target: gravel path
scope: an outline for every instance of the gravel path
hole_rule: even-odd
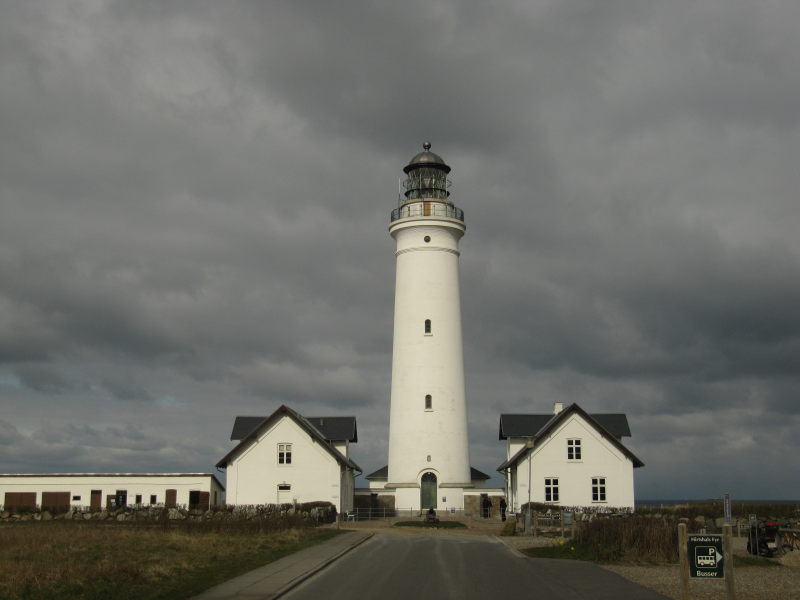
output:
[[[765,561],[778,562],[781,566],[767,567],[749,566],[736,568],[734,577],[736,600],[763,600],[767,598],[786,599],[800,599],[800,552],[794,551],[776,559],[761,559]],[[675,600],[680,600],[680,575],[678,565],[651,565],[615,564],[601,566],[632,581]],[[690,579],[690,595],[693,600],[719,600],[725,597],[725,585],[723,580],[702,580]],[[551,538],[515,536],[501,539],[507,545],[518,549],[522,548],[548,546],[554,542]],[[733,538],[733,554],[746,556],[746,538]]]

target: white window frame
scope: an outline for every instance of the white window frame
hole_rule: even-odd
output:
[[[567,440],[567,460],[570,462],[582,462],[582,444],[580,438],[572,438]]]
[[[292,464],[292,443],[278,443],[278,465],[288,466]]]
[[[607,503],[607,478],[604,476],[593,476],[591,480],[592,503]]]
[[[544,480],[544,499],[545,503],[556,503],[560,502],[559,485],[559,477],[546,477]]]

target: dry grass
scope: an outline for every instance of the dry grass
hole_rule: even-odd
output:
[[[641,517],[629,517],[612,519],[599,519],[586,523],[582,523],[576,529],[574,540],[576,544],[593,549],[598,559],[604,561],[635,560],[643,562],[675,562],[678,558],[678,543],[676,522],[670,519],[656,519]]]
[[[260,531],[257,523],[251,529],[235,523],[227,530],[218,524],[204,529],[193,524],[144,526],[131,523],[111,523],[54,521],[5,524],[0,528],[0,598],[40,599],[103,598],[127,599],[186,598],[225,580],[335,535],[336,530],[307,528],[276,528]]]
[[[800,520],[800,504],[795,503],[743,502],[732,502],[732,515],[735,520],[737,518],[747,520],[749,514],[756,514],[760,518],[772,518],[787,522]],[[685,505],[665,506],[645,506],[637,507],[636,515],[649,515],[658,514],[693,519],[701,515],[708,519],[723,517],[724,513],[723,501],[693,502]]]

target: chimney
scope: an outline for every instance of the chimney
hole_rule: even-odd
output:
[[[555,402],[553,411],[554,410],[553,414],[558,414],[563,411],[564,406],[562,402]]]

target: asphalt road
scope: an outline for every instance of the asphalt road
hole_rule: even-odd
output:
[[[626,580],[593,564],[579,561],[525,558],[513,552],[497,539],[485,536],[427,535],[400,536],[379,534],[284,596],[286,600],[328,600],[379,599],[383,600],[470,599],[533,600],[537,599],[560,600],[666,600],[663,596]]]

